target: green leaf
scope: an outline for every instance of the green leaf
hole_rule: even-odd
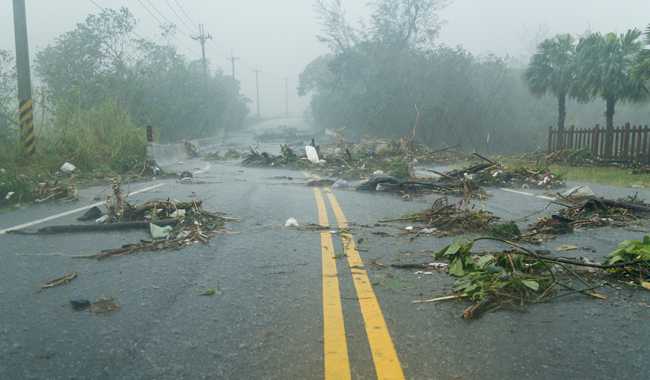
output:
[[[463,263],[461,259],[459,258],[455,258],[450,264],[448,268],[448,271],[450,275],[458,277],[461,277],[465,275],[465,271],[463,267]]]
[[[486,255],[478,258],[476,262],[477,266],[481,269],[484,269],[486,266],[494,261],[494,256],[492,255]]]
[[[538,291],[539,289],[539,284],[537,281],[533,280],[521,280],[522,284],[531,289],[534,291]]]

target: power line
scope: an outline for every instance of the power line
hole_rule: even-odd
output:
[[[181,11],[185,16],[189,22],[189,23],[193,25],[196,24],[188,14],[185,10],[184,8],[178,0],[174,0],[174,1]]]
[[[176,17],[177,19],[181,21],[181,22],[188,30],[192,30],[192,28],[180,15],[174,8],[171,4],[169,0],[166,0],[166,3],[169,8]]]
[[[159,25],[160,26],[162,26],[163,22],[150,10],[145,5],[141,0],[137,0],[137,1],[142,7]]]

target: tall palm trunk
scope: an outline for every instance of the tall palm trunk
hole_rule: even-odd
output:
[[[605,155],[607,158],[611,158],[614,152],[613,151],[614,123],[614,119],[616,103],[616,99],[611,97],[606,99],[606,136]]]
[[[565,144],[565,139],[564,135],[566,114],[566,94],[563,93],[558,95],[558,138],[557,145],[559,150],[563,149]]]

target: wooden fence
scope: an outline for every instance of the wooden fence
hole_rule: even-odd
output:
[[[628,123],[621,127],[617,127],[610,131],[597,125],[593,128],[587,129],[576,129],[574,125],[566,129],[561,134],[557,128],[549,127],[548,153],[564,149],[579,150],[588,150],[595,158],[612,161],[650,163],[650,127],[646,126],[632,126]]]

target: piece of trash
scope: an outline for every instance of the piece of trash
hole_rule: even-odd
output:
[[[77,311],[79,311],[87,309],[90,307],[91,303],[89,300],[84,299],[80,299],[78,300],[71,300],[70,303],[73,309]]]
[[[640,284],[644,289],[649,290],[650,290],[650,282],[646,281],[641,281]]]
[[[185,216],[186,214],[186,210],[184,209],[179,209],[169,214],[170,218],[181,218]]]
[[[150,233],[152,237],[154,240],[163,239],[167,239],[174,228],[171,226],[166,226],[162,227],[157,225],[153,223],[150,223]]]
[[[561,194],[563,197],[570,198],[584,198],[593,197],[596,195],[595,194],[590,187],[582,185],[584,186],[577,186],[568,190]]]
[[[578,248],[577,246],[568,244],[564,244],[559,246],[556,248],[556,251],[560,252],[571,251],[577,250]]]
[[[315,147],[313,146],[306,146],[305,149],[306,155],[308,160],[311,162],[316,164],[320,162],[319,156],[317,151]]]
[[[5,200],[10,200],[11,198],[15,193],[16,192],[11,191],[7,193],[5,197]]]
[[[285,227],[299,227],[299,225],[298,220],[292,217],[288,219],[287,220],[285,223]]]
[[[86,211],[83,215],[76,219],[79,221],[85,221],[96,220],[101,217],[103,213],[99,207],[95,206]]]
[[[109,218],[109,216],[108,215],[104,215],[95,220],[96,223],[105,223]]]
[[[424,228],[420,230],[420,233],[425,234],[433,234],[439,230],[436,228]]]
[[[349,188],[351,187],[351,184],[347,181],[342,179],[338,179],[333,183],[332,188],[336,189]]]
[[[95,302],[90,305],[90,312],[98,314],[107,313],[119,310],[120,306],[121,305],[117,304],[113,298],[100,298]]]
[[[62,276],[58,278],[51,280],[47,282],[41,286],[41,289],[46,289],[55,287],[67,284],[73,280],[78,276],[78,273],[74,272],[70,272],[72,273],[66,273]]]
[[[417,271],[415,272],[414,273],[414,274],[419,275],[433,275],[434,273],[430,271]]]
[[[410,232],[414,230],[414,226],[408,226],[404,228],[405,230]]]
[[[377,170],[372,173],[373,176],[383,176],[385,175],[384,171],[380,170]]]
[[[66,162],[60,167],[60,171],[66,174],[71,174],[77,169],[76,166],[68,162]]]
[[[447,263],[439,262],[431,262],[433,263],[429,263],[428,266],[434,269],[439,270],[446,270],[448,269],[448,265]]]
[[[214,288],[209,288],[198,295],[203,296],[213,296],[217,294],[217,290]]]

